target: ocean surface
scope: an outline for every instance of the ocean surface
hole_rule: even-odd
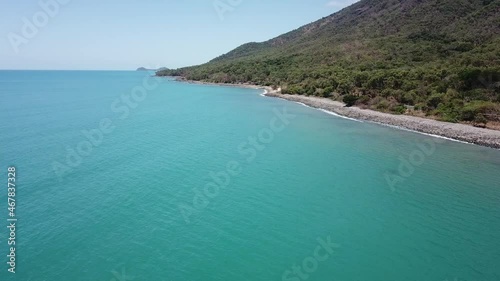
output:
[[[149,72],[49,71],[0,71],[0,265],[0,280],[80,280],[127,281],[131,280],[216,281],[320,280],[325,281],[500,281],[500,151],[433,137],[371,123],[349,120],[295,103],[261,96],[262,90],[188,84],[151,77]],[[11,165],[16,167],[16,274],[8,273],[7,170]]]

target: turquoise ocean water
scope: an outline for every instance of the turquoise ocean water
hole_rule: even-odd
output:
[[[442,281],[447,280],[500,281],[500,151],[437,138],[369,123],[343,119],[299,104],[260,96],[260,90],[185,84],[165,79],[155,80],[145,72],[27,71],[0,71],[0,265],[0,280],[100,280],[107,281],[140,280],[202,281],[273,280],[376,281],[401,280]],[[16,166],[16,274],[8,273],[7,172],[7,166]]]

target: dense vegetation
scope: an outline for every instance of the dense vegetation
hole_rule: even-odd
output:
[[[489,120],[500,121],[500,0],[363,0],[337,13],[278,37],[262,43],[248,43],[203,65],[172,70],[159,71],[157,75],[182,76],[187,79],[223,83],[249,83],[268,86],[281,87],[284,93],[322,96],[346,101],[350,104],[395,113],[424,113],[448,121],[470,121],[476,123],[485,123]]]

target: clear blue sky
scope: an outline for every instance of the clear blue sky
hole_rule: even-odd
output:
[[[20,1],[2,0],[0,4],[0,69],[107,69],[111,70],[134,69],[140,66],[152,67],[163,66],[174,68],[203,63],[244,43],[252,41],[264,41],[326,16],[351,4],[355,0],[164,0],[26,0]],[[47,16],[48,20],[44,25],[44,11],[38,2],[68,2],[59,6],[59,11]],[[40,26],[32,38],[23,35],[24,18]],[[221,18],[214,5],[216,2],[221,9],[231,7]],[[11,42],[19,48],[16,54]],[[38,15],[38,23],[33,20],[34,15]]]

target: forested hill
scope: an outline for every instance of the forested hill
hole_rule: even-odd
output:
[[[433,115],[448,121],[470,121],[478,123],[498,119],[500,107],[500,0],[362,0],[332,15],[265,42],[245,44],[203,65],[157,72],[158,75],[181,76],[193,80],[228,83],[248,83],[282,87],[284,93],[323,96],[341,100],[345,99],[360,106],[396,113],[402,113],[412,110]]]

